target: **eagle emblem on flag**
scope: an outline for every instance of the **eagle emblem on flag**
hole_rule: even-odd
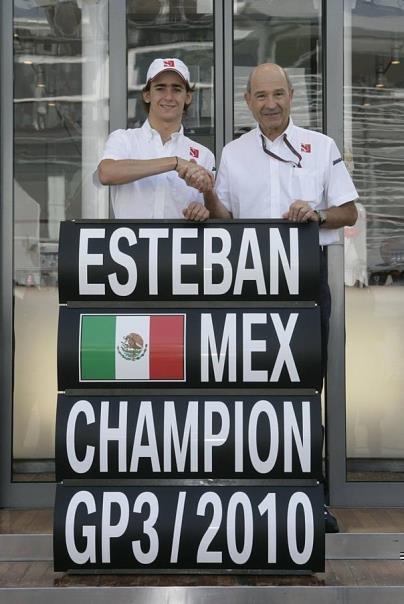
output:
[[[118,353],[125,359],[130,361],[134,361],[138,360],[144,356],[147,350],[147,344],[144,343],[142,336],[136,333],[130,333],[123,338],[119,346],[117,346]]]

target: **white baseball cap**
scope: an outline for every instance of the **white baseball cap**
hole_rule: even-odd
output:
[[[150,65],[147,74],[146,82],[153,80],[156,76],[165,71],[173,71],[179,74],[186,83],[190,84],[190,75],[188,67],[180,60],[175,58],[156,58]]]

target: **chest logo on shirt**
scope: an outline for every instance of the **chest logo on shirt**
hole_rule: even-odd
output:
[[[307,153],[311,153],[311,144],[305,143],[301,143],[301,152]]]
[[[164,60],[164,67],[167,68],[171,67],[175,67],[175,61],[172,59],[168,59]]]
[[[199,149],[190,147],[190,156],[194,158],[199,158]]]

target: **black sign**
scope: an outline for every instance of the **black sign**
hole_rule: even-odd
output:
[[[321,383],[320,366],[320,321],[318,308],[218,309],[158,309],[105,309],[101,310],[61,307],[59,318],[58,351],[58,390],[96,388],[132,388],[136,386],[154,388],[163,386],[197,388],[283,388],[294,389],[319,388]]]
[[[56,480],[76,479],[103,479],[196,478],[293,478],[298,479],[321,478],[321,420],[320,397],[274,396],[267,392],[266,396],[213,397],[185,396],[78,397],[59,395],[57,413],[56,452]]]
[[[171,220],[155,222],[139,221],[120,221],[63,222],[60,229],[59,260],[59,301],[154,301],[247,300],[279,301],[290,300],[318,300],[319,286],[319,263],[318,226],[314,223],[300,224],[281,221],[258,221],[210,222],[202,224]]]
[[[322,487],[270,487],[266,486],[242,488],[236,487],[110,487],[76,488],[58,485],[56,498],[54,536],[55,571],[100,569],[105,570],[128,570],[142,572],[146,570],[205,570],[230,569],[240,571],[246,570],[273,571],[278,569],[297,571],[324,571],[324,527]]]

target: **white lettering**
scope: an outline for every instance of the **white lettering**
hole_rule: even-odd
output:
[[[122,492],[104,492],[103,497],[102,511],[101,528],[102,526],[101,539],[102,561],[104,563],[110,563],[110,549],[111,539],[121,537],[124,533],[128,526],[129,520],[129,503],[126,495]],[[112,508],[114,504],[120,508],[120,513],[118,521],[114,524],[111,524]]]
[[[182,266],[196,265],[196,254],[182,253],[182,238],[198,238],[198,229],[194,228],[173,228],[172,234],[173,238],[172,245],[172,290],[174,295],[198,295],[198,283],[182,283]]]
[[[289,552],[292,560],[297,564],[303,565],[308,562],[313,551],[314,537],[314,522],[312,505],[308,496],[302,492],[295,492],[290,498],[287,515],[287,537]],[[304,530],[297,530],[297,506],[302,505],[304,516]],[[304,534],[304,542],[303,549],[299,551],[297,540],[297,534]]]
[[[134,439],[130,469],[131,472],[136,472],[138,469],[138,465],[140,457],[146,457],[150,458],[153,472],[160,472],[160,467],[156,437],[153,413],[151,401],[142,401],[139,407],[139,410]],[[142,439],[144,428],[146,429],[147,440],[148,444],[142,444]]]
[[[159,510],[159,502],[155,494],[151,492],[147,491],[143,492],[136,498],[133,509],[134,513],[142,513],[143,505],[149,505],[149,515],[143,522],[143,532],[147,539],[145,540],[136,540],[132,542],[132,550],[136,560],[143,564],[150,564],[155,560],[158,554],[159,546],[159,542],[158,533],[154,527],[158,518]],[[149,549],[145,551],[142,548],[142,542],[144,541],[149,544]]]
[[[298,317],[298,313],[291,313],[289,317],[288,322],[284,329],[279,313],[270,313],[271,318],[277,335],[280,347],[276,361],[270,378],[270,382],[278,381],[284,364],[287,368],[291,382],[296,382],[300,381],[300,377],[299,377],[290,346],[289,346]]]
[[[87,491],[79,491],[73,495],[69,503],[65,520],[65,540],[68,553],[73,562],[80,565],[89,562],[96,563],[96,531],[95,526],[90,526],[84,525],[82,529],[82,535],[86,542],[86,546],[84,551],[79,551],[76,546],[75,537],[76,527],[75,523],[77,508],[82,504],[86,506],[88,515],[96,512],[96,504],[93,495]]]
[[[124,297],[132,294],[136,287],[137,281],[137,269],[135,260],[128,255],[122,252],[119,248],[119,239],[126,239],[131,246],[137,244],[137,239],[135,234],[131,228],[121,227],[123,228],[118,228],[112,233],[109,244],[110,254],[113,261],[126,268],[128,275],[127,283],[121,284],[118,280],[117,273],[113,273],[108,276],[109,283],[112,290],[116,295]]]
[[[242,443],[244,446],[243,429],[243,425],[244,401],[235,401],[235,462],[235,472],[243,472],[243,446],[238,446],[238,443]]]
[[[285,472],[292,472],[292,439],[294,439],[302,471],[307,472],[311,472],[311,439],[310,416],[310,401],[302,401],[302,432],[300,432],[298,422],[295,413],[293,405],[291,401],[284,401],[284,454]]]
[[[228,358],[228,381],[232,383],[236,381],[236,315],[235,313],[227,313],[223,329],[220,353],[218,356],[214,329],[211,314],[201,313],[201,382],[209,382],[209,359],[211,358],[216,383],[222,381],[226,358]]]
[[[204,470],[207,472],[212,472],[212,453],[213,447],[222,446],[226,441],[228,437],[230,428],[230,415],[227,407],[222,401],[205,401],[205,412],[204,423],[205,427],[204,450]],[[218,432],[213,432],[213,414],[220,416],[220,428]]]
[[[263,269],[259,245],[255,228],[245,228],[243,232],[234,287],[234,294],[239,295],[241,294],[244,281],[250,280],[256,282],[257,290],[258,294],[263,295],[267,293],[266,289]],[[246,267],[249,249],[251,252],[253,267],[249,268]]]
[[[298,228],[290,228],[290,263],[288,260],[281,236],[278,228],[269,228],[270,248],[270,271],[271,275],[270,284],[270,295],[279,295],[279,259],[281,262],[290,295],[299,295],[299,259],[298,236]]]
[[[185,469],[185,465],[188,449],[190,449],[190,472],[198,472],[198,401],[189,401],[188,404],[183,432],[182,444],[180,442],[174,401],[165,401],[164,408],[164,471],[169,473],[172,469],[172,444],[174,448],[175,461],[177,470],[183,472]]]
[[[95,414],[92,406],[87,400],[78,400],[73,406],[69,414],[66,431],[66,449],[69,462],[71,467],[74,472],[81,474],[89,471],[94,459],[95,446],[86,446],[86,451],[83,459],[81,461],[77,456],[75,446],[75,442],[76,424],[78,416],[83,413],[85,417],[87,425],[95,423]]]
[[[115,440],[118,444],[118,464],[119,472],[126,472],[127,467],[126,454],[127,411],[127,401],[120,401],[118,426],[115,428],[109,428],[109,409],[110,405],[109,401],[101,401],[100,426],[100,472],[108,472],[108,443]]]
[[[149,295],[158,295],[158,251],[159,239],[167,239],[169,236],[169,232],[168,228],[139,228],[139,238],[149,239]]]
[[[89,283],[87,270],[88,266],[102,266],[103,262],[103,254],[90,254],[88,251],[88,244],[90,239],[101,239],[105,238],[105,229],[101,228],[85,228],[80,229],[79,252],[79,295],[105,295],[105,285],[100,283]]]
[[[268,382],[268,370],[253,370],[251,365],[253,352],[266,352],[266,340],[253,340],[252,337],[251,328],[253,324],[267,324],[267,318],[266,313],[243,313],[243,382]]]
[[[231,237],[229,232],[222,228],[213,228],[209,229],[204,229],[204,260],[203,264],[204,286],[204,295],[223,295],[230,289],[232,281],[232,266],[228,258],[231,248]],[[223,273],[223,277],[221,282],[213,283],[213,265],[221,266]],[[222,244],[220,251],[213,253],[213,241],[218,238]]]
[[[251,462],[255,470],[262,474],[269,473],[273,468],[277,459],[279,447],[279,426],[276,413],[272,404],[268,401],[264,400],[260,400],[255,403],[250,414],[248,429],[248,443]],[[262,460],[259,456],[257,444],[258,432],[258,421],[261,414],[265,414],[268,419],[270,436],[269,439],[269,451],[266,460]],[[259,428],[261,433],[262,427]]]

